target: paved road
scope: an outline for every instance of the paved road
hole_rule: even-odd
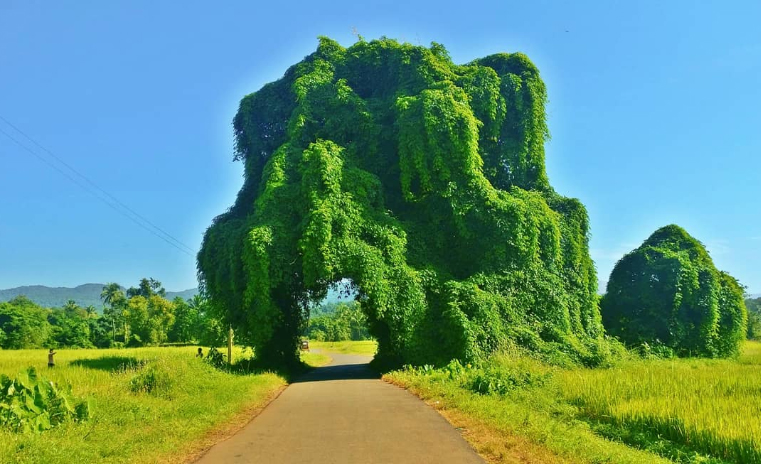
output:
[[[316,369],[292,384],[257,417],[237,434],[213,447],[196,464],[248,463],[287,464],[391,463],[483,464],[482,460],[452,426],[435,411],[409,392],[381,381],[367,366],[370,357],[332,354],[333,362],[327,366]]]

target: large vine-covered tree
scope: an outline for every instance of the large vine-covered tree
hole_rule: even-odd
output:
[[[717,270],[704,245],[678,226],[670,225],[657,230],[638,248],[624,256],[615,266],[607,285],[607,291],[601,302],[603,321],[608,332],[619,337],[626,343],[632,345],[663,345],[683,356],[727,357],[737,354],[746,334],[747,313],[743,297],[744,291],[738,282],[728,274]]]
[[[549,185],[544,162],[544,144],[548,136],[545,113],[546,89],[537,69],[523,53],[495,54],[464,65],[454,65],[443,46],[420,47],[387,39],[360,41],[348,48],[322,37],[316,51],[288,70],[282,78],[245,97],[234,120],[237,159],[245,164],[245,181],[234,205],[208,228],[198,259],[199,281],[215,307],[236,330],[236,339],[251,342],[260,358],[273,363],[295,363],[298,337],[304,326],[310,304],[325,297],[328,286],[349,278],[380,346],[376,359],[389,363],[444,363],[454,358],[476,359],[515,343],[534,349],[558,349],[584,360],[594,358],[603,332],[596,296],[596,272],[588,251],[588,215],[580,201],[559,196]]]

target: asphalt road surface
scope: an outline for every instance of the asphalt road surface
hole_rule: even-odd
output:
[[[211,448],[197,463],[202,464],[242,463],[293,464],[429,463],[444,464],[451,463],[480,464],[484,462],[452,426],[434,410],[409,392],[381,381],[367,366],[370,357],[331,353],[332,363],[325,367],[317,368],[293,383],[240,432]]]

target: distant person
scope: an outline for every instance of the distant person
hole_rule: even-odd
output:
[[[197,352],[196,357],[198,357],[202,358],[203,356],[203,351],[201,347],[199,347]]]
[[[51,368],[55,366],[54,355],[58,353],[57,352],[56,353],[52,347],[49,351],[48,356],[48,367]]]

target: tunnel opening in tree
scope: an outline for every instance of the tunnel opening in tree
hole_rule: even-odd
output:
[[[349,279],[342,279],[330,286],[325,298],[310,306],[307,324],[303,331],[304,339],[321,342],[360,341],[372,339],[367,326],[367,317],[363,310],[360,297],[353,282]]]

